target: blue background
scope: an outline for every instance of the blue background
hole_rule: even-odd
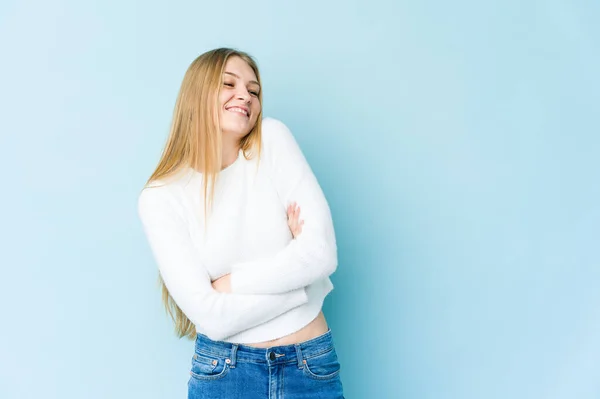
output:
[[[227,1],[3,1],[0,6],[0,138],[2,176],[1,215],[2,269],[0,349],[0,398],[184,398],[193,343],[176,339],[160,302],[156,269],[137,216],[137,195],[157,162],[167,134],[177,91],[187,66],[200,52],[227,45],[248,51],[257,58],[264,80],[265,114],[282,120],[292,129],[320,181],[332,208],[339,244],[339,267],[332,279],[336,288],[326,300],[325,311],[337,344],[347,398],[503,398],[600,398],[600,126],[598,107],[600,96],[600,3],[591,0],[501,1]]]

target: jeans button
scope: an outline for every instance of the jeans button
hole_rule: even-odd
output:
[[[275,353],[273,352],[271,352],[269,356],[270,360],[273,361],[276,359]]]

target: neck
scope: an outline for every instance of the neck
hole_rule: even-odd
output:
[[[234,163],[238,156],[240,148],[239,145],[224,145],[227,143],[223,143],[222,162],[221,168],[223,169]]]

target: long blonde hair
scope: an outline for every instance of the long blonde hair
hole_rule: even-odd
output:
[[[204,53],[197,57],[188,68],[183,79],[175,105],[169,135],[157,167],[147,181],[146,186],[156,180],[165,180],[188,166],[203,172],[204,220],[212,208],[214,192],[213,188],[222,165],[222,144],[218,100],[219,92],[223,85],[223,74],[228,57],[237,56],[244,60],[253,70],[259,83],[261,82],[257,64],[248,53],[229,48],[219,48]],[[194,325],[179,308],[171,296],[159,272],[158,282],[162,289],[162,303],[175,324],[175,332],[180,338],[185,336],[193,340],[197,334]],[[240,146],[247,160],[256,155],[260,158],[262,107],[256,123],[251,132],[240,140]],[[262,105],[262,90],[259,90],[258,99]],[[252,154],[256,148],[256,154]]]

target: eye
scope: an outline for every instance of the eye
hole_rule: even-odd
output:
[[[234,87],[234,84],[229,82],[224,82],[224,85],[228,87]]]
[[[257,97],[259,93],[256,91],[250,91],[250,92],[253,96]]]

